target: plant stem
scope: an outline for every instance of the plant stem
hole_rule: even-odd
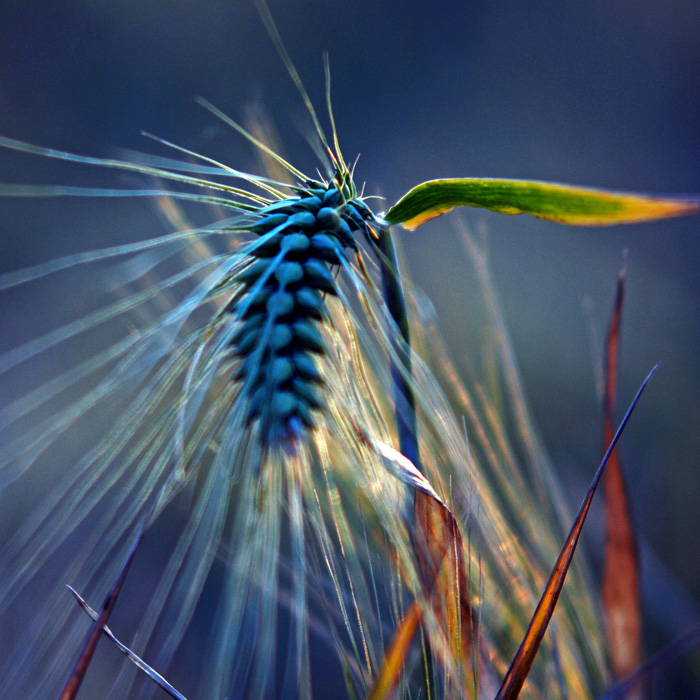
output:
[[[417,437],[415,400],[411,384],[411,357],[410,334],[405,299],[401,285],[396,252],[389,227],[380,227],[379,232],[378,248],[381,254],[379,258],[384,298],[390,313],[400,332],[402,338],[395,340],[394,349],[401,363],[401,367],[391,360],[391,370],[394,385],[396,420],[401,453],[409,459],[420,470],[421,466]]]
[[[390,227],[386,226],[379,229],[378,247],[380,252],[379,258],[384,298],[391,316],[402,336],[394,341],[394,350],[402,366],[398,367],[392,358],[390,362],[394,388],[396,420],[400,451],[405,456],[422,472],[422,468],[418,444],[415,399],[411,383],[412,374],[410,333],[407,310],[401,282],[398,261]],[[422,652],[424,661],[423,668],[424,675],[423,679],[425,698],[430,698],[431,679],[433,675],[432,656],[429,641],[421,625]],[[416,493],[414,497],[414,523],[416,508]]]

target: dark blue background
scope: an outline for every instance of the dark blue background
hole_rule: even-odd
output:
[[[316,105],[323,107],[322,52],[330,52],[336,119],[345,156],[362,153],[357,172],[370,191],[393,201],[418,182],[437,177],[477,175],[541,179],[651,192],[700,192],[700,9],[696,0],[464,1],[422,2],[275,0],[269,3],[290,52]],[[594,325],[603,333],[624,248],[629,250],[629,295],[624,323],[620,400],[625,403],[652,364],[664,363],[632,423],[622,445],[640,527],[665,564],[696,599],[700,596],[700,561],[697,554],[700,489],[700,218],[607,229],[574,229],[530,219],[466,211],[463,218],[472,227],[486,226],[496,279],[536,421],[577,505],[599,456],[599,421],[594,366],[584,305],[589,302]],[[112,156],[118,148],[152,149],[138,133],[142,128],[243,169],[256,167],[250,147],[193,102],[201,94],[236,119],[244,119],[247,104],[261,104],[272,114],[290,160],[311,171],[316,165],[295,125],[304,110],[252,5],[245,0],[188,0],[5,2],[0,7],[0,134],[87,155]],[[153,236],[162,230],[146,202],[5,201],[0,234],[0,265],[4,271],[73,251]],[[448,217],[402,236],[412,275],[435,303],[443,329],[460,364],[480,363],[481,339],[471,284],[473,276]],[[0,180],[10,182],[138,185],[122,176],[1,152]],[[19,290],[2,308],[8,330],[2,347],[36,332],[50,306],[90,304],[79,296],[47,297]],[[658,617],[679,631],[690,620],[676,597]],[[664,607],[668,588],[652,589],[650,597]],[[595,525],[588,539],[595,550]]]

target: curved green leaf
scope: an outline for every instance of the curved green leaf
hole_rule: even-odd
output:
[[[480,207],[506,214],[526,213],[539,218],[580,226],[643,222],[700,212],[700,196],[675,198],[653,197],[637,194],[614,192],[545,182],[482,178],[461,178],[428,181],[412,189],[386,212],[385,219],[389,224],[401,224],[411,231],[426,222],[460,206]]]

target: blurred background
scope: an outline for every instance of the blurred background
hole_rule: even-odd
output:
[[[320,111],[324,100],[322,53],[330,53],[336,122],[346,158],[361,154],[356,177],[391,203],[415,184],[436,177],[483,176],[540,179],[619,189],[663,193],[700,193],[700,4],[693,0],[581,0],[577,3],[449,0],[427,2],[268,0],[288,50]],[[600,456],[600,416],[597,381],[600,351],[624,250],[628,251],[628,293],[623,322],[619,414],[654,362],[663,363],[621,443],[636,516],[645,542],[643,553],[651,651],[698,620],[700,593],[700,473],[700,217],[619,228],[577,229],[530,219],[467,210],[460,219],[473,230],[485,229],[496,283],[534,417],[575,508],[582,497]],[[163,152],[139,135],[142,129],[243,170],[257,167],[250,146],[194,102],[199,94],[241,122],[253,105],[271,113],[290,161],[310,172],[317,166],[298,126],[304,123],[302,104],[249,0],[59,0],[29,4],[19,0],[4,0],[0,6],[0,134],[36,144],[99,157],[118,156],[121,148]],[[147,201],[53,200],[1,201],[0,272],[74,252],[159,235],[163,227]],[[474,274],[457,235],[456,217],[444,217],[401,237],[411,275],[432,301],[453,354],[462,367],[483,365],[479,315],[472,295]],[[90,308],[90,287],[48,292],[36,285],[3,295],[3,350],[36,335],[51,314]],[[139,187],[138,179],[4,151],[0,153],[1,182]],[[590,524],[585,545],[593,558],[599,557],[600,525]],[[676,681],[680,694],[698,696],[700,687],[688,672]],[[3,398],[21,393],[22,386],[4,386]]]

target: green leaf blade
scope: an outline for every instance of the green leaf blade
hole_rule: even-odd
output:
[[[510,215],[525,213],[543,219],[579,226],[609,225],[650,221],[700,212],[700,196],[667,198],[608,191],[547,182],[483,178],[459,178],[428,181],[412,189],[386,212],[385,219],[389,224],[401,224],[410,231],[458,206],[478,207]]]

